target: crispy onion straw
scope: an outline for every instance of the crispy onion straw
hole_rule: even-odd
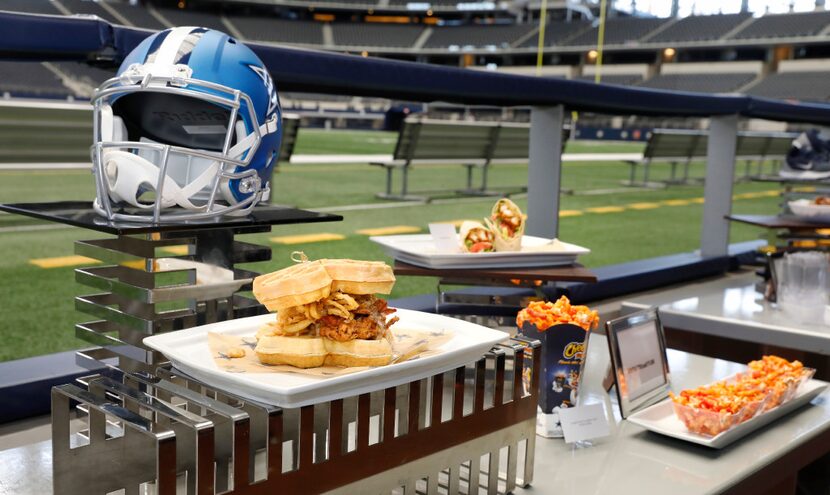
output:
[[[286,335],[294,335],[298,334],[303,330],[311,325],[314,321],[306,319],[299,322],[282,326],[276,330],[277,334]]]
[[[347,294],[341,292],[337,292],[333,295],[333,299],[337,301],[343,305],[349,311],[357,309],[359,305],[355,299],[351,296]]]
[[[360,307],[360,303],[351,295],[341,292],[336,292],[323,300],[287,309],[278,313],[276,321],[273,327],[274,335],[297,335],[324,316],[329,315],[341,317],[347,320],[351,320],[355,317],[352,312]]]
[[[351,315],[347,309],[342,305],[336,301],[329,299],[331,300],[326,301],[326,305],[327,313],[331,315],[339,316],[346,319],[351,319]]]

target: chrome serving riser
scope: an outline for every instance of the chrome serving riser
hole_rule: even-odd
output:
[[[388,389],[294,409],[284,409],[251,401],[186,376],[166,364],[148,372],[130,373],[111,368],[109,376],[95,375],[52,389],[54,483],[56,494],[104,494],[123,489],[125,494],[200,494],[231,493],[241,495],[275,493],[445,493],[508,493],[532,482],[535,439],[536,396],[540,351],[539,342],[514,339],[489,351],[477,361],[451,371]],[[531,369],[531,382],[526,389],[522,384],[522,370]]]
[[[100,261],[100,265],[75,270],[76,281],[100,292],[75,298],[76,309],[96,320],[76,325],[76,336],[101,348],[78,353],[78,363],[90,368],[100,368],[101,363],[131,371],[150,371],[166,361],[161,355],[144,347],[141,340],[147,336],[194,326],[264,313],[264,309],[253,300],[237,293],[249,289],[256,272],[235,268],[235,264],[270,260],[271,248],[234,240],[235,235],[270,231],[270,227],[244,227],[118,236],[111,238],[75,242],[75,253]],[[196,285],[196,269],[164,269],[158,264],[164,257],[198,262],[232,271],[234,279]]]

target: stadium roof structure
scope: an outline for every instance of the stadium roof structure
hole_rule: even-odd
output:
[[[743,95],[715,95],[598,84],[581,81],[503,74],[340,54],[336,53],[270,45],[248,44],[265,62],[281,90],[391,98],[427,102],[440,101],[454,103],[502,106],[564,106],[570,110],[629,115],[689,116],[696,117],[735,115],[781,121],[830,124],[830,104],[788,102]],[[152,31],[116,26],[97,18],[68,17],[0,12],[0,25],[4,26],[5,34],[0,40],[0,58],[32,60],[102,60],[116,64]]]

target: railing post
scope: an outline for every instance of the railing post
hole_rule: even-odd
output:
[[[724,217],[731,213],[733,186],[736,162],[735,158],[738,115],[712,117],[710,121],[704,194],[704,206],[701,235],[700,252],[703,257],[724,256],[728,254],[729,236],[729,221]]]
[[[558,219],[560,198],[562,133],[564,114],[563,105],[551,107],[533,107],[531,113],[529,153],[527,227],[526,233],[530,235],[551,238],[558,236]]]

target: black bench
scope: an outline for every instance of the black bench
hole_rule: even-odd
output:
[[[702,178],[694,179],[689,177],[689,168],[692,161],[707,159],[708,133],[701,131],[665,129],[654,129],[651,134],[641,160],[628,161],[630,167],[630,179],[624,184],[635,186],[646,186],[680,184],[687,184],[693,181],[702,182]],[[776,132],[752,132],[747,131],[738,133],[736,145],[736,159],[745,161],[744,178],[749,178],[751,163],[756,162],[760,168],[767,159],[779,163],[788,151],[796,135],[792,133]],[[652,163],[669,163],[671,167],[670,178],[659,183],[650,182],[650,171]],[[641,181],[636,178],[636,170],[639,165],[643,165],[643,176]],[[678,177],[677,170],[679,164],[683,165],[683,175]]]
[[[459,163],[466,168],[466,187],[455,192],[468,195],[492,195],[501,193],[488,189],[488,170],[493,163],[514,163],[518,161],[527,161],[529,153],[529,124],[498,122],[458,122],[430,119],[414,116],[405,120],[400,131],[392,160],[381,162],[372,162],[371,165],[383,167],[387,171],[386,191],[376,194],[378,198],[401,200],[424,200],[426,196],[410,194],[408,181],[409,171],[413,166]],[[399,192],[393,192],[393,172],[400,169],[401,184]],[[481,171],[481,182],[474,186],[473,182],[474,168]],[[563,148],[569,131],[563,129]],[[524,191],[522,187],[515,192]]]

